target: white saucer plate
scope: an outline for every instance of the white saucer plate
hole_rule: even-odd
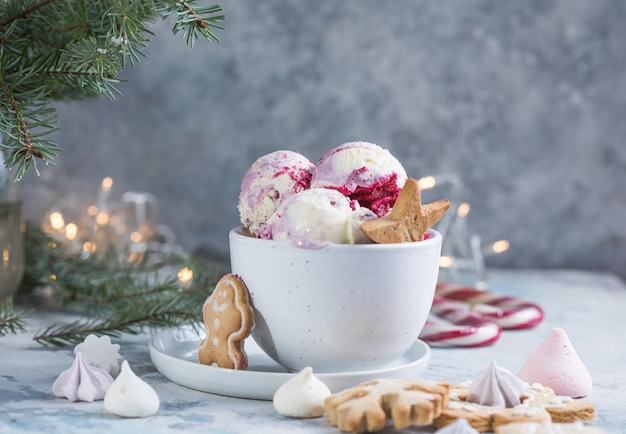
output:
[[[154,335],[149,342],[149,349],[151,358],[158,371],[172,382],[196,390],[233,397],[266,400],[272,400],[275,391],[285,382],[297,374],[288,371],[266,355],[252,339],[246,341],[245,349],[248,356],[248,370],[234,370],[199,364],[197,360],[197,352],[201,338],[192,327],[178,327],[164,330]],[[404,378],[419,379],[427,367],[430,357],[430,346],[417,339],[406,353],[388,366],[382,369],[332,373],[315,373],[316,377],[326,384],[333,393],[376,378]]]

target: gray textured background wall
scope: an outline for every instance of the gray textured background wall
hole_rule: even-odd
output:
[[[258,157],[279,148],[297,150],[316,161],[325,151],[344,142],[358,139],[374,142],[390,149],[404,164],[411,177],[448,173],[459,174],[467,186],[466,199],[473,205],[467,226],[486,240],[511,239],[511,250],[489,262],[495,266],[608,268],[626,276],[626,121],[626,5],[620,0],[484,1],[353,1],[226,0],[222,3],[228,16],[219,44],[198,43],[192,50],[162,22],[155,26],[157,36],[147,48],[148,59],[123,74],[131,83],[121,85],[124,96],[112,102],[104,99],[58,105],[63,129],[57,136],[63,150],[55,168],[43,168],[41,177],[27,177],[27,215],[37,219],[61,197],[89,203],[102,178],[112,176],[115,181],[113,196],[129,189],[153,192],[161,202],[159,221],[171,227],[186,250],[202,249],[227,256],[227,231],[238,223],[236,205],[240,181],[246,169]]]

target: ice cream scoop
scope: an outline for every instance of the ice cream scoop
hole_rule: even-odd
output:
[[[529,383],[538,383],[551,388],[557,394],[577,398],[586,396],[591,393],[592,385],[591,375],[577,353],[564,330],[560,328],[553,328],[544,341],[527,359],[520,370],[519,377]]]
[[[265,225],[268,219],[275,211],[279,203],[294,194],[305,189],[309,188],[314,165],[310,160],[298,153],[291,151],[279,150],[263,156],[256,160],[247,171],[242,181],[238,205],[241,222],[253,235],[257,235]]]
[[[320,188],[312,188],[300,192],[281,202],[277,210],[268,220],[266,227],[261,230],[259,234],[260,238],[277,240],[290,243],[296,246],[304,248],[319,248],[329,243],[346,244],[357,244],[366,243],[370,241],[360,229],[361,224],[366,221],[377,217],[370,209],[359,207],[357,202],[352,202],[338,191]]]
[[[359,141],[346,143],[327,152],[316,165],[311,183],[311,188],[327,188],[336,190],[353,200],[359,201],[360,206],[370,209],[380,217],[388,213],[398,196],[407,178],[406,171],[398,160],[387,150],[375,144]]]

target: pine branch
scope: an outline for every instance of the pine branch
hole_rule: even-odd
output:
[[[26,330],[25,314],[19,312],[15,312],[12,299],[10,296],[9,298],[1,302],[0,303],[0,336],[4,336],[10,334],[16,334],[19,332],[25,332]]]
[[[202,37],[208,41],[219,41],[213,30],[224,29],[219,23],[225,19],[221,6],[198,7],[195,0],[6,0],[0,2],[0,126],[5,141],[1,148],[9,153],[4,164],[8,167],[16,167],[16,178],[20,178],[30,169],[37,171],[37,159],[51,165],[60,149],[53,140],[53,133],[59,129],[56,111],[51,105],[54,100],[83,98],[103,95],[111,99],[121,95],[116,85],[122,81],[119,77],[120,71],[129,65],[133,66],[146,55],[143,51],[152,35],[149,26],[158,17],[166,19],[173,15],[172,24],[173,33],[183,32],[187,44],[193,46],[198,38]]]
[[[145,302],[138,305],[125,304],[111,314],[99,315],[86,320],[79,320],[66,325],[52,325],[35,334],[33,340],[46,345],[60,346],[75,345],[83,341],[89,334],[106,335],[113,337],[119,337],[123,334],[137,335],[147,329],[151,330],[182,325],[190,325],[197,328],[202,322],[201,304],[190,303],[192,298],[181,297],[155,302]]]
[[[153,262],[148,256],[142,262],[135,264],[122,264],[111,249],[106,254],[85,258],[70,252],[61,244],[54,240],[37,226],[28,223],[25,235],[26,271],[18,295],[20,300],[29,301],[39,288],[46,288],[55,300],[61,304],[71,306],[89,317],[63,326],[54,324],[38,332],[33,339],[43,344],[58,346],[70,345],[81,341],[90,333],[117,336],[125,333],[137,334],[144,330],[188,324],[197,327],[202,321],[201,307],[223,273],[218,266],[210,267],[186,257],[176,256]],[[193,281],[184,289],[171,273],[164,273],[163,269],[177,270],[185,266],[193,269]]]
[[[220,5],[214,5],[207,7],[194,7],[196,0],[174,1],[160,12],[166,17],[176,13],[176,17],[173,21],[173,33],[176,34],[182,30],[187,45],[193,47],[200,34],[206,39],[212,39],[219,42],[218,38],[212,31],[212,29],[225,29],[218,24],[226,18],[223,14],[217,15],[221,10]]]

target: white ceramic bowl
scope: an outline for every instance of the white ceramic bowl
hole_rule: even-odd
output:
[[[382,368],[401,356],[415,341],[424,325],[431,307],[438,275],[442,236],[434,230],[429,231],[430,239],[413,243],[354,245],[332,244],[316,250],[299,248],[282,242],[251,237],[243,228],[235,228],[229,234],[232,272],[242,278],[251,294],[256,323],[252,335],[260,347],[273,359],[288,369],[296,371],[309,366],[316,372],[340,372]]]

